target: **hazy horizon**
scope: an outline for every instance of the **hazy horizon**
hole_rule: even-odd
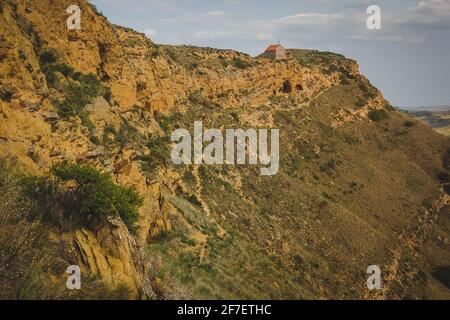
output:
[[[400,107],[401,109],[415,111],[450,111],[450,103],[449,105],[435,106],[422,106],[404,107]]]

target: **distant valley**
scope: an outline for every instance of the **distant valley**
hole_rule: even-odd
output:
[[[438,132],[446,136],[450,136],[450,106],[439,106],[435,107],[422,107],[406,109],[401,110],[411,115],[417,119],[425,123]]]

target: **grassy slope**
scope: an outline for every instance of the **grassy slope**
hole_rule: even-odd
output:
[[[429,207],[439,197],[441,188],[435,176],[443,170],[443,156],[449,146],[449,141],[418,122],[412,126],[405,124],[411,119],[393,110],[388,111],[389,119],[377,122],[367,120],[347,123],[337,129],[331,129],[332,115],[339,109],[354,105],[361,89],[355,79],[350,84],[332,88],[303,108],[292,106],[286,110],[279,109],[273,113],[277,126],[282,132],[281,171],[275,178],[259,177],[256,168],[203,166],[195,177],[190,172],[184,173],[189,194],[195,194],[207,204],[211,213],[209,218],[195,200],[189,209],[180,209],[176,219],[174,232],[167,238],[158,239],[149,249],[151,254],[162,255],[167,264],[159,275],[163,281],[175,277],[190,290],[191,297],[202,298],[363,298],[367,293],[365,287],[367,265],[379,264],[385,271],[392,267],[395,249],[403,253],[400,265],[410,259],[425,266],[420,275],[422,281],[415,282],[417,275],[403,275],[403,265],[397,273],[400,280],[410,279],[410,283],[389,283],[388,297],[398,298],[410,295],[417,298],[422,290],[433,287],[428,297],[449,297],[449,291],[431,275],[440,264],[448,264],[448,256],[440,256],[443,247],[431,241],[436,248],[429,250],[419,246],[431,260],[427,263],[421,254],[401,248],[400,235],[415,237],[414,232],[424,218],[423,210]],[[241,114],[252,111],[243,109],[210,113],[198,106],[182,117],[170,119],[189,128],[194,119],[203,119],[205,127],[217,127],[231,119],[230,112]],[[202,252],[197,236],[189,233],[182,225],[189,226],[206,238],[206,252]],[[205,231],[195,218],[186,218],[190,211],[195,211],[198,217],[217,227]],[[189,198],[184,191],[179,193],[175,203]],[[310,143],[303,143],[295,138],[302,134]],[[316,154],[312,149],[313,144],[320,146],[321,153]],[[237,187],[235,176],[241,177],[242,188]],[[216,231],[219,225],[225,229],[225,236]],[[441,227],[448,233],[448,220]]]

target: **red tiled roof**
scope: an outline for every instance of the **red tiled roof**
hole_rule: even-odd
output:
[[[266,52],[271,51],[275,51],[279,48],[283,46],[279,45],[271,45],[264,51]]]

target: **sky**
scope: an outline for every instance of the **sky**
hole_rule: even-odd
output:
[[[271,1],[263,0],[90,0],[113,23],[132,28],[147,35],[152,41],[162,44],[187,44],[237,50],[255,56],[261,53],[270,44],[280,42],[287,48],[303,48],[337,52],[358,61],[361,70],[393,105],[401,107],[437,106],[450,105],[450,0],[275,0]],[[368,30],[366,21],[369,17],[367,10],[369,5],[378,5],[381,9],[381,30]]]

